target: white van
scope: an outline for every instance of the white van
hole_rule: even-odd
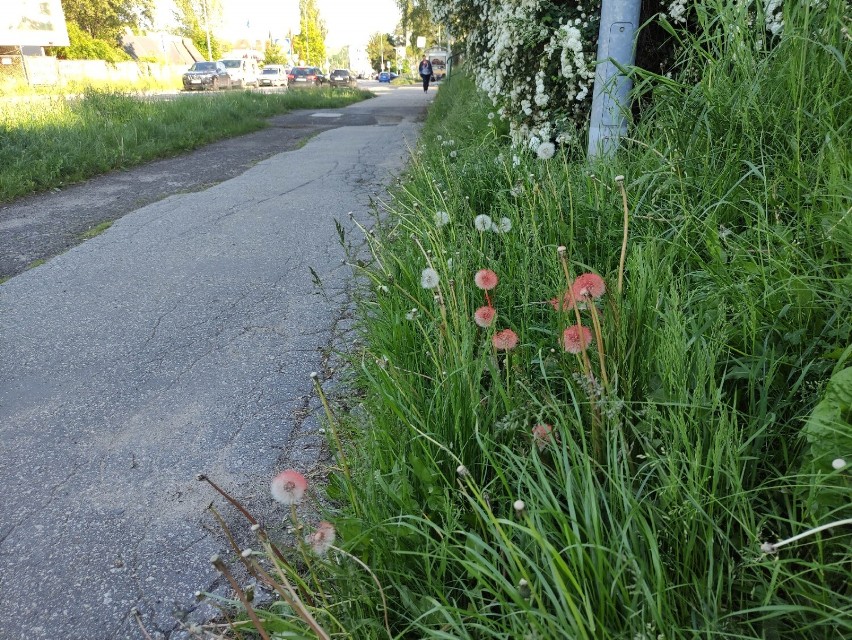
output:
[[[258,83],[259,69],[256,61],[252,58],[227,58],[220,60],[226,68],[231,80],[231,84],[237,88],[241,88],[250,86],[257,87]]]

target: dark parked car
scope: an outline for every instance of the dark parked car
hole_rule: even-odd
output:
[[[329,76],[329,83],[332,87],[336,86],[351,87],[357,87],[357,81],[355,76],[351,71],[344,69],[334,69]]]
[[[220,62],[207,62],[201,61],[193,64],[188,71],[183,74],[183,84],[184,90],[213,90],[229,88],[231,87],[230,77],[224,65]]]
[[[268,86],[272,87],[279,86],[287,86],[288,82],[288,78],[287,75],[281,67],[274,66],[265,68],[262,70],[259,76],[259,86]]]
[[[301,67],[293,67],[288,74],[288,83],[290,87],[319,87],[327,80],[319,68],[315,67],[299,66]]]

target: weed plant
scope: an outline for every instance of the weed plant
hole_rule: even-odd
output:
[[[0,203],[30,193],[65,185],[118,168],[126,168],[156,158],[172,156],[222,138],[243,134],[263,128],[267,117],[300,108],[338,108],[366,98],[371,94],[358,90],[324,90],[277,93],[235,92],[211,95],[187,96],[169,100],[148,99],[136,94],[104,92],[89,89],[78,98],[55,97],[33,98],[23,109],[21,101],[0,104]]]
[[[850,321],[852,317],[852,156],[849,8],[842,2],[829,0],[818,9],[791,4],[780,41],[758,39],[735,3],[718,3],[693,39],[683,36],[680,77],[637,76],[637,91],[650,97],[618,158],[589,165],[578,148],[543,159],[507,147],[505,128],[462,73],[441,87],[410,168],[376,234],[364,233],[373,261],[357,268],[364,284],[359,312],[364,348],[354,358],[367,419],[348,418],[350,446],[338,453],[340,472],[332,474],[329,493],[342,506],[332,515],[341,547],[370,567],[388,600],[389,630],[381,625],[381,597],[373,579],[340,554],[322,562],[320,620],[351,638],[576,639],[768,638],[820,640],[852,636],[852,396]],[[278,608],[268,624],[294,632],[299,622],[288,608]],[[586,272],[602,276],[606,293],[584,284],[574,279]]]

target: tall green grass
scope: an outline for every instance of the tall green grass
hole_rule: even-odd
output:
[[[97,174],[190,150],[219,139],[255,131],[266,126],[265,118],[299,108],[337,108],[369,97],[369,92],[348,89],[272,93],[238,92],[216,95],[190,96],[169,100],[154,100],[130,93],[114,93],[88,90],[79,98],[53,97],[16,100],[0,104],[0,203],[20,196],[79,181]]]
[[[848,389],[852,308],[852,156],[849,8],[830,0],[819,10],[790,8],[781,41],[767,42],[732,3],[718,4],[692,40],[683,34],[681,74],[673,79],[639,76],[638,92],[653,92],[618,158],[589,166],[577,148],[543,161],[507,147],[503,129],[468,77],[456,74],[438,94],[408,174],[375,234],[363,234],[374,261],[359,270],[364,287],[359,314],[364,347],[354,359],[364,412],[349,419],[351,446],[341,454],[354,475],[332,474],[329,492],[341,505],[333,517],[344,548],[370,566],[390,602],[390,633],[381,625],[382,606],[374,581],[343,555],[324,563],[321,590],[334,605],[318,614],[332,629],[353,638],[731,638],[826,639],[852,636],[852,528],[839,526],[765,554],[760,546],[852,515],[852,389]],[[568,287],[556,249],[565,246],[571,277],[588,270],[601,274],[609,285],[600,309],[608,385],[596,347],[588,349],[592,381],[578,358],[563,351],[558,337],[576,316],[555,311],[548,302]],[[485,294],[474,286],[475,272],[494,269],[501,281],[489,294],[498,314],[495,327],[483,331],[471,321]],[[623,175],[631,217],[623,293],[617,292],[623,216],[618,174]],[[824,431],[810,417],[833,375],[835,400]],[[517,349],[498,353],[490,343],[494,329],[509,327],[520,335]],[[506,233],[476,231],[473,218],[480,213],[512,221]],[[421,288],[421,271],[431,266],[440,274],[438,289]],[[538,443],[531,429],[542,422],[553,426],[550,442]],[[296,628],[279,609],[274,624]],[[450,224],[436,224],[437,211],[448,212]]]

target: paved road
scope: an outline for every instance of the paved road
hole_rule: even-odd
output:
[[[288,465],[319,476],[320,444],[308,372],[325,368],[324,354],[344,325],[349,269],[342,265],[334,219],[349,227],[348,211],[366,220],[369,198],[380,196],[404,163],[430,96],[407,86],[339,111],[338,127],[324,131],[302,148],[275,155],[220,183],[197,192],[175,194],[123,215],[107,232],[0,284],[0,611],[0,637],[4,640],[93,640],[143,637],[130,611],[136,607],[149,634],[179,637],[182,623],[207,617],[211,609],[195,605],[192,592],[219,587],[208,557],[224,548],[220,534],[208,532],[205,508],[215,496],[193,477],[203,471],[242,498],[263,517],[280,518],[267,497],[272,472]],[[324,282],[324,296],[312,285],[311,267]]]

